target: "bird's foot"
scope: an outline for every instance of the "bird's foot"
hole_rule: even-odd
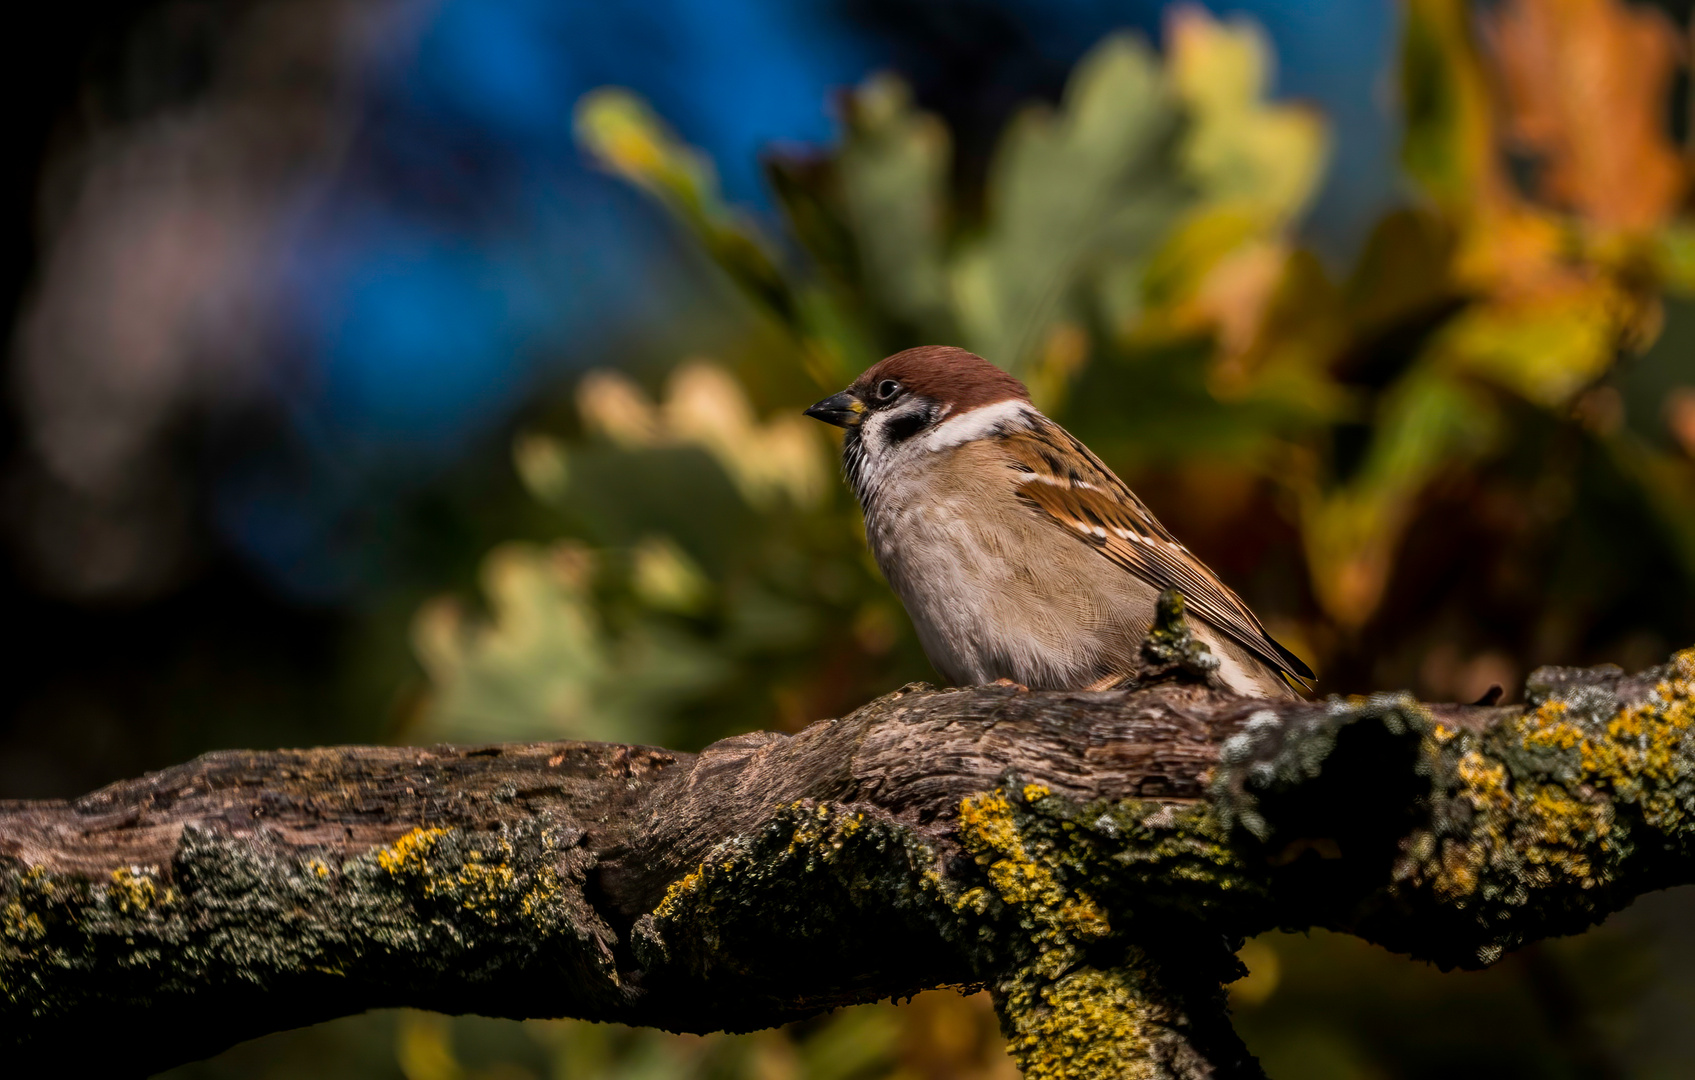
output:
[[[1028,691],[1030,687],[1006,677],[1002,677],[997,679],[989,685],[997,687],[1005,687],[1020,691]]]

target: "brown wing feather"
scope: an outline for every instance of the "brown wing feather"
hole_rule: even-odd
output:
[[[1105,557],[1159,589],[1178,588],[1191,610],[1280,672],[1303,682],[1314,677],[1305,664],[1273,640],[1243,601],[1189,551],[1154,516],[1144,503],[1103,463],[1077,439],[1051,421],[1008,434],[1000,442],[1012,458],[1011,467],[1029,476],[1017,486],[1018,497],[1097,548]]]

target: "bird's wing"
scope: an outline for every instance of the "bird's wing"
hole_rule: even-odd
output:
[[[1268,664],[1271,668],[1305,684],[1315,676],[1308,666],[1272,638],[1244,602],[1165,528],[1138,497],[1111,470],[1069,432],[1044,418],[1030,427],[1009,432],[998,441],[1009,457],[1009,466],[1021,474],[1015,489],[1020,500],[1095,547],[1103,556],[1159,590],[1175,587],[1193,612]]]

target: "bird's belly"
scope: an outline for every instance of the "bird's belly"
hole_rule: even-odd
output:
[[[1005,677],[1035,689],[1079,688],[1109,675],[1134,671],[1136,647],[1152,621],[1153,590],[1113,567],[1085,544],[1054,544],[1050,524],[1017,514],[987,517],[944,499],[896,507],[870,536],[878,561],[907,609],[926,653],[944,677],[957,685],[977,685]],[[889,537],[902,537],[897,547]]]

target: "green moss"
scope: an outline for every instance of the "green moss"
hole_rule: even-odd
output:
[[[789,978],[819,965],[894,964],[908,951],[925,957],[914,978],[990,986],[1000,1007],[1011,1050],[1030,1075],[1078,1080],[1133,1075],[1161,1076],[1168,1046],[1182,1042],[1182,1009],[1167,999],[1142,961],[1137,932],[1169,936],[1174,923],[1236,918],[1265,898],[1264,885],[1236,854],[1221,823],[1207,809],[1132,802],[1077,805],[1036,784],[999,788],[961,800],[955,835],[969,862],[962,867],[913,830],[860,808],[803,802],[784,807],[760,834],[725,844],[669,888],[659,905],[639,922],[632,942],[647,986],[657,994],[671,980],[682,979],[696,998],[734,997],[739,1025],[745,1025],[765,992],[771,1016],[796,1015],[842,1001],[795,1003]],[[938,938],[954,958],[953,979],[935,958]],[[1218,950],[1223,939],[1211,928],[1201,949]],[[1201,970],[1220,959],[1196,959]]]
[[[965,799],[960,806],[959,838],[988,878],[985,887],[1015,915],[1037,974],[1054,979],[1081,959],[1085,945],[1112,934],[1107,914],[1084,888],[1067,885],[1050,841],[1037,837],[1025,838],[1011,800],[1001,789]],[[957,909],[974,913],[985,910],[981,900],[968,890],[954,901]],[[1048,789],[1035,785],[1026,785],[1021,793],[1025,800],[1048,798]]]
[[[504,832],[471,844],[454,830],[415,828],[397,841],[368,855],[382,871],[433,903],[451,905],[473,914],[490,926],[509,925],[543,937],[560,929],[552,917],[566,907],[574,893],[564,886],[552,858],[552,844],[545,844],[541,859],[523,856],[510,833]],[[309,870],[327,876],[327,868],[311,859]]]
[[[17,1023],[63,1016],[105,1001],[117,1003],[304,977],[344,979],[349,972],[412,987],[423,1002],[434,989],[457,1008],[468,993],[495,1004],[499,1000],[476,983],[488,973],[533,962],[547,963],[572,984],[567,995],[581,1016],[623,997],[610,948],[612,936],[583,901],[579,883],[588,858],[570,851],[570,838],[539,823],[475,835],[456,830],[420,829],[350,861],[282,846],[263,832],[242,839],[194,827],[185,830],[169,867],[123,867],[99,883],[15,864],[0,869],[0,1019]]]
[[[1182,923],[1213,919],[1215,927],[1239,921],[1266,894],[1263,882],[1228,841],[1228,834],[1211,810],[1131,801],[1077,805],[1038,785],[1026,784],[970,797],[961,803],[958,835],[987,881],[952,898],[957,909],[987,919],[1001,943],[1002,967],[990,979],[1012,1055],[1026,1076],[1052,1080],[1171,1076],[1172,1046],[1185,1044],[1187,1019],[1172,987],[1162,986],[1138,937],[1168,937]],[[1194,965],[1203,971],[1222,959],[1208,953],[1229,937],[1216,929],[1195,943]]]
[[[932,953],[936,934],[955,941],[970,937],[971,928],[943,902],[943,877],[935,849],[910,829],[861,809],[803,801],[781,808],[757,834],[722,844],[693,871],[671,884],[657,907],[637,922],[632,941],[637,960],[649,971],[675,971],[705,982],[737,983],[749,971],[767,964],[777,972],[795,964],[864,962],[864,940],[897,941],[905,933]],[[767,1006],[780,1011],[785,1006],[773,998]]]
[[[766,1026],[898,987],[990,986],[1014,1055],[1028,1075],[1050,1080],[1197,1075],[1195,1042],[1224,1040],[1219,987],[1236,970],[1229,946],[1288,913],[1305,920],[1332,901],[1315,882],[1344,880],[1276,861],[1246,833],[1269,840],[1303,798],[1320,824],[1354,808],[1327,803],[1326,784],[1367,759],[1422,778],[1421,824],[1395,844],[1403,818],[1385,819],[1379,842],[1392,876],[1354,881],[1327,911],[1335,924],[1444,963],[1485,964],[1527,938],[1581,928],[1641,891],[1682,874],[1695,822],[1695,650],[1628,685],[1616,672],[1539,672],[1528,708],[1480,732],[1450,726],[1406,695],[1381,695],[1256,713],[1222,747],[1208,802],[1189,806],[1131,800],[1080,804],[1015,779],[961,800],[953,826],[902,824],[872,806],[798,802],[779,809],[758,832],[722,842],[636,923],[628,947],[640,969],[640,989],[623,985],[613,956],[618,941],[583,898],[592,861],[574,833],[537,821],[486,833],[423,827],[350,861],[280,845],[264,830],[242,837],[189,827],[167,867],[127,867],[94,882],[14,864],[0,866],[0,1014],[14,1024],[71,1015],[88,1005],[309,977],[409,987],[413,1003],[512,1015],[556,1014],[689,1024],[693,1030]],[[553,1004],[537,999],[535,980],[511,981],[513,1000],[502,999],[505,975],[539,966],[559,990]],[[797,994],[819,969],[836,973],[825,995]]]
[[[1479,731],[1447,725],[1407,694],[1333,700],[1299,712],[1256,716],[1225,744],[1210,793],[1220,821],[1269,839],[1273,826],[1261,816],[1263,796],[1295,792],[1325,771],[1360,767],[1332,759],[1342,732],[1403,741],[1428,788],[1422,796],[1425,822],[1400,841],[1382,897],[1353,909],[1367,913],[1358,920],[1343,909],[1339,926],[1446,965],[1481,966],[1531,938],[1575,932],[1599,920],[1645,889],[1679,880],[1678,861],[1688,856],[1695,817],[1695,650],[1625,685],[1618,669],[1542,669],[1527,686],[1529,706]],[[1359,758],[1379,768],[1402,757]]]
[[[1431,723],[1423,733],[1422,756],[1434,783],[1432,825],[1412,836],[1394,873],[1402,894],[1424,891],[1470,916],[1476,961],[1486,963],[1533,936],[1574,931],[1605,916],[1639,890],[1633,881],[1656,874],[1654,852],[1688,852],[1695,802],[1695,650],[1686,650],[1650,676],[1651,687],[1641,700],[1622,705],[1616,697],[1617,671],[1550,671],[1531,681],[1531,705],[1518,718],[1478,734]]]
[[[1185,617],[1185,599],[1177,589],[1167,587],[1157,599],[1154,624],[1142,642],[1142,653],[1147,666],[1144,675],[1159,676],[1180,673],[1201,682],[1207,682],[1219,667],[1219,660],[1202,640],[1193,633]]]

